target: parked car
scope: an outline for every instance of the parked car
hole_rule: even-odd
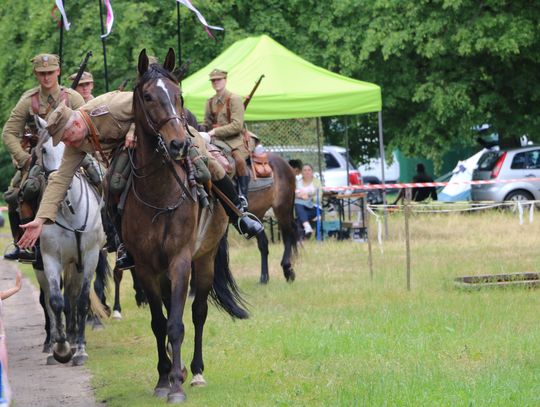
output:
[[[362,175],[364,183],[380,184],[382,179],[381,162],[380,158],[371,158],[366,164],[359,165],[358,169]],[[385,180],[386,183],[395,183],[399,181],[400,175],[400,167],[397,154],[394,150],[392,164],[389,164],[385,159],[385,166],[384,170]]]
[[[336,187],[362,185],[362,177],[360,173],[351,162],[347,163],[347,158],[346,149],[342,147],[326,145],[322,147],[322,164],[323,168],[322,175],[322,182],[325,187]],[[270,146],[267,150],[277,153],[287,160],[295,159],[299,159],[304,163],[308,163],[313,166],[315,176],[321,179],[318,169],[318,149],[314,147],[282,146]],[[371,203],[379,203],[380,191],[368,191],[368,201]]]
[[[485,152],[479,159],[476,169],[473,171],[472,180],[501,180],[535,178],[540,178],[540,146],[529,146],[505,150],[495,151],[493,150]],[[481,185],[471,185],[471,197],[473,201],[493,201],[497,202],[510,201],[540,200],[540,182],[530,181],[525,180],[521,181],[508,183],[500,183]]]

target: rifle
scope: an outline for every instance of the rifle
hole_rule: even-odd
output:
[[[84,72],[88,63],[89,58],[93,55],[92,51],[88,51],[83,61],[80,66],[76,76],[71,85],[71,89],[75,89],[78,85],[82,75]]]
[[[250,103],[251,99],[256,91],[265,75],[263,73],[256,82],[254,86],[249,95],[245,98],[244,103],[244,110],[246,110],[249,103]]]
[[[129,78],[128,78],[124,80],[118,88],[119,91],[124,91],[126,87],[130,80]]]
[[[189,59],[181,65],[178,69],[173,72],[174,75],[180,83],[186,77],[191,63],[191,59]]]

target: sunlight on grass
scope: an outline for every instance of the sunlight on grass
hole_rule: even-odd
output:
[[[281,243],[270,246],[270,283],[264,287],[258,284],[260,261],[255,242],[247,242],[231,235],[230,250],[231,267],[250,305],[251,319],[236,322],[211,306],[205,330],[204,347],[206,388],[195,389],[185,386],[190,406],[327,406],[331,405],[404,406],[533,406],[540,405],[540,325],[537,311],[540,303],[537,290],[515,288],[465,291],[454,288],[454,278],[469,275],[539,271],[540,221],[518,223],[518,216],[507,212],[491,211],[471,214],[416,214],[410,219],[412,291],[407,291],[405,276],[405,239],[403,215],[391,214],[388,218],[389,236],[381,247],[373,240],[373,280],[370,279],[367,244],[348,241],[304,242],[295,265],[297,280],[291,284],[286,282],[280,269]],[[155,341],[151,331],[149,311],[135,307],[130,275],[126,272],[122,286],[123,321],[106,321],[106,330],[88,333],[89,367],[93,373],[97,396],[109,406],[162,406],[167,403],[151,397],[157,378]],[[182,357],[189,366],[193,349],[193,329],[189,306],[184,319],[186,330]],[[372,221],[371,239],[376,237],[376,224]]]

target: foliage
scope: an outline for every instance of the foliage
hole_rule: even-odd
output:
[[[389,151],[396,147],[409,154],[440,160],[444,153],[455,146],[472,145],[475,135],[471,130],[475,125],[491,123],[508,142],[525,133],[534,138],[540,129],[539,32],[540,3],[528,0],[486,0],[480,3],[473,0],[445,0],[406,2],[391,0],[343,0],[327,2],[312,0],[220,0],[198,0],[194,4],[205,16],[209,23],[225,27],[225,33],[216,33],[217,41],[210,40],[193,13],[181,6],[182,60],[191,59],[191,72],[202,67],[234,42],[247,36],[267,34],[308,61],[337,73],[379,84],[382,88],[384,136]],[[28,60],[40,51],[59,52],[59,31],[51,17],[50,8],[37,0],[7,2],[0,10],[0,31],[3,41],[0,47],[3,57],[0,61],[0,83],[4,95],[0,102],[0,124],[4,122],[22,92],[36,84]],[[162,59],[168,47],[177,48],[175,2],[171,0],[136,1],[114,1],[115,23],[111,36],[106,39],[109,89],[116,89],[126,77],[134,80],[138,53],[144,48]],[[71,0],[66,2],[66,12],[72,24],[71,30],[64,33],[63,65],[66,75],[76,70],[88,49],[95,53],[88,67],[96,76],[96,95],[105,91],[103,52],[100,37],[99,2]],[[364,142],[378,132],[374,114],[370,120],[348,118],[351,155],[356,161],[374,153],[364,147]],[[339,130],[346,120],[339,118],[325,119],[328,141],[343,145]]]

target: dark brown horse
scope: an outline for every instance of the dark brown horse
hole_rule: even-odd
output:
[[[159,376],[154,393],[158,398],[167,396],[170,403],[183,402],[186,397],[182,386],[188,372],[182,364],[181,348],[184,337],[183,313],[188,292],[192,263],[194,268],[193,276],[194,300],[192,307],[192,318],[195,328],[194,355],[190,366],[193,376],[192,385],[204,385],[203,373],[202,338],[208,307],[207,303],[208,295],[212,293],[219,305],[233,317],[247,318],[247,313],[241,306],[234,282],[226,267],[217,268],[214,274],[214,260],[220,241],[227,227],[227,217],[222,207],[214,201],[211,210],[199,208],[195,187],[190,181],[189,161],[186,157],[187,146],[190,141],[183,113],[179,86],[172,74],[176,57],[170,48],[162,68],[154,64],[150,65],[145,50],[140,53],[138,64],[139,80],[134,90],[133,103],[137,141],[133,162],[133,183],[129,192],[122,221],[122,232],[126,246],[134,258],[137,277],[147,297],[152,319],[151,324],[157,342]],[[172,362],[167,353],[167,341],[170,346]],[[167,312],[167,318],[163,313],[163,305]]]
[[[294,203],[296,183],[294,172],[290,166],[283,158],[276,154],[268,153],[270,165],[273,171],[273,184],[269,187],[249,191],[248,199],[250,211],[261,220],[270,207],[273,209],[274,215],[277,219],[284,247],[284,251],[281,262],[284,275],[287,281],[292,282],[295,278],[295,274],[292,263],[294,255],[297,253],[297,247],[298,235],[294,217]],[[269,281],[268,258],[268,239],[265,232],[257,234],[258,247],[261,254],[261,269],[260,282],[265,284]],[[252,181],[251,188],[257,184]]]

